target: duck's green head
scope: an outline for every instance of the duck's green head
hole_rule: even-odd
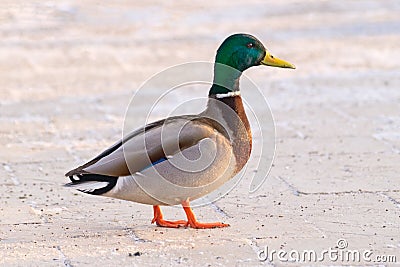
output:
[[[286,68],[290,68],[294,69],[296,67],[294,65],[278,58],[273,56],[256,37],[248,34],[234,34],[225,39],[219,48],[217,52],[216,59],[216,63],[227,65],[241,72],[253,66],[264,65],[276,67]]]

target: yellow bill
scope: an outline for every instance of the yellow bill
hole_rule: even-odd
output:
[[[292,64],[276,57],[275,57],[269,53],[268,50],[264,58],[261,62],[261,65],[271,66],[274,67],[289,68],[293,69],[297,68]]]

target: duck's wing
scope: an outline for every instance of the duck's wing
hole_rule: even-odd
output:
[[[146,169],[157,163],[168,160],[168,157],[197,144],[202,140],[215,134],[216,122],[210,119],[194,115],[192,116],[179,116],[170,118],[152,123],[127,135],[124,139],[118,142],[87,163],[77,168],[70,171],[66,174],[72,181],[71,185],[92,182],[88,190],[82,189],[81,191],[94,194],[101,194],[108,191],[116,184],[118,177],[127,176]]]
[[[105,150],[97,156],[88,162],[66,173],[65,176],[70,177],[72,180],[74,175],[79,175],[92,173],[87,171],[86,172],[86,168],[96,165],[99,161],[103,161],[107,160],[108,161],[113,158],[121,159],[121,151],[123,143],[128,143],[132,139],[138,136],[142,135],[146,132],[150,131],[155,128],[159,127],[163,125],[165,121],[165,119],[148,124],[144,127],[137,129],[129,134],[125,137],[114,144],[110,147]],[[122,163],[119,167],[115,164],[117,168],[118,167],[124,169],[124,165]],[[125,174],[124,170],[121,170],[120,176]]]

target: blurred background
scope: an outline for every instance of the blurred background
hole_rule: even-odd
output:
[[[399,172],[400,152],[400,2],[396,0],[335,1],[305,0],[270,1],[253,0],[241,1],[117,1],[4,1],[0,3],[0,173],[0,256],[0,263],[7,265],[27,263],[75,263],[88,264],[100,259],[106,264],[129,262],[128,253],[139,251],[144,254],[136,263],[158,264],[157,258],[176,265],[181,262],[193,265],[206,262],[241,265],[258,264],[255,251],[267,243],[276,248],[297,248],[306,244],[333,245],[338,237],[345,237],[353,247],[369,248],[382,253],[397,253],[400,246],[399,232],[400,200]],[[180,232],[191,237],[187,239],[173,231],[163,230],[161,235],[150,226],[151,207],[75,194],[61,187],[67,180],[63,175],[68,170],[89,159],[121,137],[124,115],[131,96],[149,77],[171,66],[192,61],[212,61],[219,45],[228,35],[239,32],[250,33],[257,37],[277,56],[295,64],[298,68],[294,71],[257,67],[245,72],[267,97],[275,120],[277,145],[274,165],[265,185],[253,195],[248,195],[249,180],[245,181],[215,205],[195,211],[205,220],[223,219],[233,226],[223,231]],[[172,208],[167,215],[178,217],[184,215]],[[210,235],[221,246],[217,248],[210,244]],[[192,251],[181,255],[180,248],[192,247]],[[256,164],[250,162],[248,167],[256,172]],[[252,93],[243,89],[244,99]],[[162,110],[156,116],[165,117]]]

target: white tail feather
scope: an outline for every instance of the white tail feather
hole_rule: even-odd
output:
[[[86,181],[84,182],[73,184],[68,184],[69,187],[72,187],[80,191],[87,192],[93,192],[94,190],[106,187],[109,183],[108,182],[90,181]]]

